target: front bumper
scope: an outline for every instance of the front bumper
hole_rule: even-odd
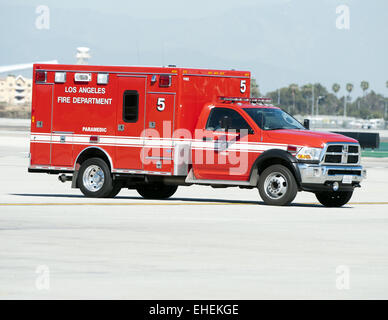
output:
[[[339,190],[353,190],[354,187],[358,187],[361,181],[366,178],[366,170],[360,165],[355,166],[341,165],[326,165],[314,164],[298,163],[297,166],[299,170],[301,179],[301,186],[303,190],[310,191],[320,191],[331,190],[334,182],[338,182],[339,186]]]

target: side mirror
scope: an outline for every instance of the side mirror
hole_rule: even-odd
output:
[[[303,124],[306,129],[309,130],[310,128],[310,120],[308,119],[304,119],[304,124]]]
[[[221,127],[225,129],[225,131],[228,131],[232,124],[232,120],[227,116],[224,116],[221,121]]]

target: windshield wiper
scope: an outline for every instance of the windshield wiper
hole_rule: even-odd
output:
[[[269,128],[265,130],[285,130],[289,128],[278,127],[274,127],[276,128]]]
[[[265,130],[301,130],[301,128],[296,127],[292,128],[276,127],[274,128],[269,128]]]

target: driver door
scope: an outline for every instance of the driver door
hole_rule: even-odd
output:
[[[201,148],[197,148],[193,150],[193,170],[194,174],[197,179],[213,180],[227,180],[246,181],[249,179],[250,169],[252,164],[256,158],[253,152],[255,147],[252,143],[259,141],[259,133],[253,131],[252,127],[242,113],[234,109],[221,107],[216,107],[211,110],[203,134]]]

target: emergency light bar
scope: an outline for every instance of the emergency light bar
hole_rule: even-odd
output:
[[[272,102],[272,100],[271,98],[263,97],[256,98],[236,97],[224,97],[220,96],[219,98],[221,101],[228,102],[240,102],[259,103],[268,103]]]

